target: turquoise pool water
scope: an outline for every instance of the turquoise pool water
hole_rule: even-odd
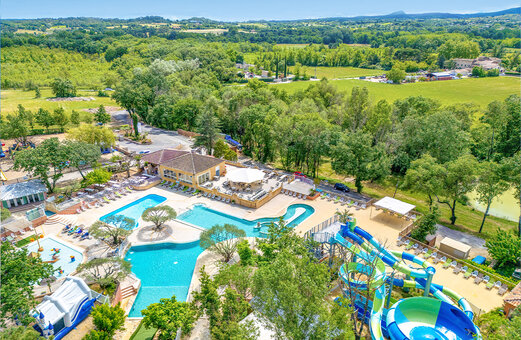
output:
[[[165,201],[166,198],[159,195],[151,194],[141,198],[110,213],[105,215],[100,218],[101,221],[105,221],[109,217],[115,215],[123,215],[127,217],[131,218],[136,221],[136,228],[138,225],[138,221],[144,211],[148,208],[153,207]]]
[[[162,298],[170,298],[175,294],[177,301],[186,301],[190,284],[197,258],[203,250],[199,245],[199,241],[181,244],[164,243],[131,247],[124,258],[132,263],[132,271],[141,281],[141,287],[128,317],[142,317],[141,311],[151,304],[157,302]],[[278,221],[278,218],[263,218],[251,221],[233,216],[208,208],[203,205],[195,205],[192,209],[177,217],[181,220],[205,228],[209,228],[216,224],[233,224],[246,231],[247,236],[263,236],[252,228],[259,222],[264,223]],[[297,225],[314,213],[314,209],[310,206],[303,204],[296,204],[288,207],[284,220],[290,221],[289,225],[293,227]],[[266,231],[266,227],[262,227],[261,231]]]
[[[232,224],[244,230],[249,237],[261,237],[260,231],[254,229],[257,225],[257,223],[261,223],[261,231],[266,232],[267,230],[267,224],[278,221],[278,218],[262,218],[251,221],[233,216],[220,212],[199,204],[194,206],[192,209],[178,216],[178,219],[204,228],[208,229],[217,224]],[[285,221],[290,221],[289,226],[294,227],[299,224],[314,213],[314,208],[305,204],[295,204],[288,207],[287,211],[283,217]]]
[[[51,261],[54,251],[50,250],[56,248],[60,250],[58,254],[59,258],[57,262],[51,264],[57,270],[54,275],[58,278],[64,277],[75,271],[78,266],[83,262],[83,254],[77,250],[73,249],[53,238],[47,237],[40,240],[39,243],[44,250],[40,254],[42,261]],[[38,242],[34,241],[27,246],[28,252],[38,252]],[[75,256],[75,261],[71,262],[70,256]],[[64,271],[61,275],[58,271],[59,267]]]
[[[170,244],[166,243],[131,247],[124,258],[132,263],[132,271],[141,281],[141,287],[135,301],[129,314],[130,317],[142,317],[141,311],[151,304],[157,302],[162,298],[170,298],[175,294],[177,301],[186,301],[189,287],[197,258],[199,254],[203,251],[199,245],[199,241],[196,242],[183,244]]]

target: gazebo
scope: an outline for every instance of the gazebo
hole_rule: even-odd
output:
[[[378,210],[382,209],[383,211],[392,213],[406,217],[409,217],[409,213],[415,208],[415,205],[410,204],[396,199],[391,197],[386,196],[373,204],[374,207]]]
[[[261,183],[265,175],[263,171],[257,169],[247,168],[238,168],[229,171],[226,176],[227,180],[229,181],[232,186],[237,186],[242,188],[251,187],[253,186],[258,187]]]

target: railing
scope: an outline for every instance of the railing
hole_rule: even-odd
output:
[[[306,239],[311,237],[316,233],[321,231],[333,224],[339,221],[339,215],[335,215],[317,225],[312,228],[305,233],[304,238]]]
[[[108,304],[110,303],[110,299],[109,297],[95,291],[91,289],[91,292],[92,296],[96,296],[96,301],[102,304]]]

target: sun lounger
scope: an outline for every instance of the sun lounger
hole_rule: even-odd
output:
[[[453,268],[453,273],[457,275],[458,274],[461,272],[466,272],[468,268],[468,266],[462,266],[461,263],[458,263],[454,269]]]
[[[445,262],[446,261],[446,257],[445,256],[441,257],[440,257],[439,253],[436,257],[433,257],[433,263],[436,264],[441,262]]]
[[[424,248],[420,246],[414,249],[414,254],[417,255],[418,255],[424,251]]]
[[[495,285],[495,283],[491,281],[487,282],[489,283],[486,283],[485,287],[489,290],[491,290]]]
[[[477,284],[481,283],[483,280],[483,275],[482,273],[478,273],[478,274],[474,279],[474,283]]]
[[[402,236],[398,236],[396,244],[398,246],[402,246],[403,244],[403,240]]]
[[[110,203],[110,200],[105,196],[103,196],[103,200],[108,203]]]
[[[498,294],[502,296],[503,295],[508,291],[508,286],[506,284],[502,284],[500,288],[499,286],[498,293]]]
[[[230,203],[230,199],[228,198],[226,201],[226,203]]]
[[[115,192],[114,194],[119,197],[121,198],[122,196],[119,192]]]
[[[410,250],[411,250],[415,252],[419,249],[417,248],[420,248],[420,246],[416,243],[415,243]]]
[[[70,235],[77,231],[78,229],[78,227],[77,226],[73,228],[68,231],[67,234]]]
[[[129,187],[131,186],[125,188],[128,192],[132,192],[132,189]]]
[[[468,269],[464,274],[464,278],[467,279],[468,279],[472,276],[473,277],[477,276],[478,271],[471,271],[471,269]]]
[[[437,254],[438,253],[433,253],[433,252],[432,249],[428,249],[424,254],[423,252],[423,257],[426,259],[428,259],[432,257],[433,255],[434,254],[435,257]]]
[[[82,235],[83,233],[83,229],[79,228],[81,229],[79,229],[75,232],[73,233],[73,237],[78,237]]]
[[[412,247],[416,244],[413,242],[411,240],[405,248],[405,250],[409,250],[413,248]]]
[[[490,279],[490,278],[487,274],[484,278],[483,276],[483,283],[487,285],[489,283]]]
[[[443,264],[443,268],[446,269],[448,269],[452,264],[454,262],[450,259],[448,260]]]

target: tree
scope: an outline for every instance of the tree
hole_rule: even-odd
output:
[[[437,225],[439,218],[440,214],[436,205],[429,212],[421,217],[416,223],[416,227],[411,233],[411,237],[421,242],[424,242],[427,235],[430,235],[435,233],[437,229]]]
[[[9,327],[1,331],[0,332],[0,340],[9,340],[13,339],[20,340],[45,340],[45,338],[40,335],[41,334],[31,327],[19,326]]]
[[[110,122],[111,121],[111,117],[110,114],[107,113],[105,107],[102,105],[100,105],[98,109],[94,114],[94,120],[102,125],[103,125]]]
[[[76,168],[84,180],[86,176],[83,174],[82,167],[87,166],[94,166],[98,161],[101,157],[100,149],[98,146],[79,141],[66,140],[64,143],[68,157],[69,162],[69,166]]]
[[[400,84],[402,80],[404,80],[406,75],[406,71],[401,68],[397,66],[393,66],[391,70],[387,72],[387,79],[392,81],[395,84]]]
[[[208,249],[213,252],[214,252],[223,257],[224,262],[230,261],[236,251],[238,242],[240,242],[240,238],[245,237],[246,235],[245,231],[236,227],[236,226],[228,224],[216,225],[200,234],[200,245],[204,250]]]
[[[53,120],[54,124],[60,126],[61,129],[63,130],[65,126],[69,121],[69,119],[65,113],[65,110],[61,107],[54,109],[53,118]]]
[[[322,263],[311,263],[308,258],[304,258],[282,251],[273,262],[259,268],[254,274],[253,293],[255,297],[252,301],[253,307],[259,314],[262,319],[268,321],[267,326],[272,328],[278,338],[297,339],[344,339],[352,336],[350,317],[350,309],[341,306],[328,298],[330,277],[327,266]]]
[[[474,77],[485,77],[486,75],[486,74],[483,68],[479,66],[475,66],[472,70],[471,76],[472,75]]]
[[[102,148],[107,148],[112,146],[115,142],[115,136],[112,130],[106,127],[96,126],[88,124],[81,124],[79,127],[73,128],[68,131],[67,138],[72,140],[81,141],[90,144],[94,144]]]
[[[171,220],[176,219],[177,215],[175,211],[172,207],[165,205],[161,205],[157,206],[148,208],[144,211],[142,215],[142,219],[147,222],[152,222],[154,225],[156,230],[160,230],[164,223]]]
[[[177,301],[175,296],[169,299],[164,298],[159,300],[161,302],[151,304],[145,309],[141,311],[143,318],[143,326],[148,328],[152,327],[157,328],[160,332],[159,339],[174,339],[179,328],[184,334],[188,334],[191,330],[195,321],[196,312],[193,309],[188,303]]]
[[[88,173],[87,174],[84,178],[84,181],[85,185],[100,184],[104,184],[108,182],[111,178],[112,177],[112,173],[101,167],[97,167],[92,171]]]
[[[82,274],[87,280],[98,284],[103,290],[112,289],[131,272],[131,263],[119,257],[110,257],[106,258],[95,258],[86,263],[78,265],[78,273]]]
[[[338,173],[347,175],[351,175],[355,177],[355,185],[359,193],[363,189],[362,181],[378,179],[388,174],[390,169],[390,161],[386,153],[380,145],[372,147],[372,137],[369,135],[360,131],[342,135],[340,141],[332,150],[332,156],[333,160],[332,165],[333,170]]]
[[[442,176],[441,194],[436,194],[437,200],[440,203],[447,205],[451,211],[451,224],[455,225],[456,217],[455,213],[457,202],[464,199],[464,196],[475,188],[476,182],[476,170],[478,166],[477,162],[473,156],[469,155],[465,155],[455,160],[450,162],[445,165],[446,168]]]
[[[17,152],[14,162],[14,168],[20,170],[22,169],[27,172],[40,179],[46,186],[50,193],[54,192],[57,181],[63,176],[63,170],[67,165],[68,157],[67,150],[60,142],[57,138],[53,137],[42,142],[40,145],[33,149],[27,149]]]
[[[521,206],[521,182],[520,178],[521,170],[521,153],[519,152],[510,158],[505,160],[504,163],[505,169],[507,174],[506,178],[510,184],[514,187],[515,193],[514,195],[516,198],[518,205]],[[521,237],[521,214],[518,220],[518,236]]]
[[[49,131],[49,127],[53,125],[54,125],[54,118],[51,113],[47,110],[40,108],[37,112],[35,116],[35,119],[37,123],[45,127],[47,131],[48,133]]]
[[[8,320],[13,321],[17,321],[26,326],[33,322],[32,311],[37,304],[37,302],[33,295],[33,285],[43,279],[50,277],[55,271],[52,264],[43,263],[40,257],[29,256],[27,248],[16,249],[10,242],[1,242],[1,256],[2,264],[0,268],[0,294],[2,298],[0,301],[0,324],[5,327]]]
[[[196,126],[197,124],[197,130],[201,135],[196,137],[195,145],[202,146],[206,148],[208,154],[211,155],[213,151],[214,143],[218,140],[219,126],[219,119],[215,115],[213,111],[209,110],[205,110],[198,116]]]
[[[115,306],[111,306],[107,304],[102,304],[94,307],[91,312],[92,319],[97,331],[103,333],[107,335],[109,339],[112,339],[116,331],[123,329],[124,324],[126,316],[124,310],[120,308],[120,302]]]
[[[72,83],[71,81],[66,79],[56,78],[51,85],[53,93],[55,97],[75,97],[76,95],[76,88]]]
[[[70,117],[70,121],[74,126],[78,126],[80,123],[80,115],[78,111],[74,110],[72,110]]]
[[[41,97],[41,93],[39,87],[36,87],[35,90],[35,99],[37,99]]]
[[[492,201],[508,189],[511,185],[504,179],[504,171],[502,166],[493,162],[488,161],[482,163],[477,186],[476,189],[478,201],[486,206],[486,209],[480,226],[479,233],[482,232],[486,217],[488,216],[489,211]]]
[[[111,244],[116,246],[122,243],[122,240],[131,234],[132,230],[135,226],[136,221],[123,215],[112,215],[107,218],[103,221],[98,221],[93,224],[89,229],[89,233],[95,237],[101,239],[108,238],[112,238]]]
[[[215,143],[214,146],[214,151],[213,153],[214,157],[219,158],[223,158],[227,160],[236,161],[237,159],[237,153],[230,148],[223,140],[219,138]]]
[[[33,117],[31,112],[25,109],[22,105],[18,105],[18,109],[17,112],[8,114],[5,120],[1,121],[0,130],[2,138],[9,139],[14,139],[18,143],[26,145],[28,140],[28,136],[30,133],[30,126],[32,123]]]
[[[350,212],[349,208],[347,208],[342,211],[338,211],[335,213],[338,217],[339,215],[339,220],[342,224],[346,224],[349,220],[350,217],[354,214]]]
[[[438,164],[434,158],[428,154],[424,154],[422,157],[412,162],[406,173],[403,186],[408,189],[426,194],[428,196],[429,210],[431,209],[433,201],[433,196],[440,191],[442,176],[444,173],[444,169],[442,165]]]
[[[521,239],[514,232],[510,231],[502,230],[498,228],[494,235],[485,242],[489,253],[496,262],[495,268],[506,271],[510,271],[509,276],[510,276],[517,264],[521,255]]]
[[[486,313],[479,316],[476,323],[479,327],[482,335],[485,339],[494,340],[513,339],[517,339],[521,338],[521,316],[519,315],[520,307],[517,307],[511,314],[510,319],[504,315],[503,311],[499,308]]]

